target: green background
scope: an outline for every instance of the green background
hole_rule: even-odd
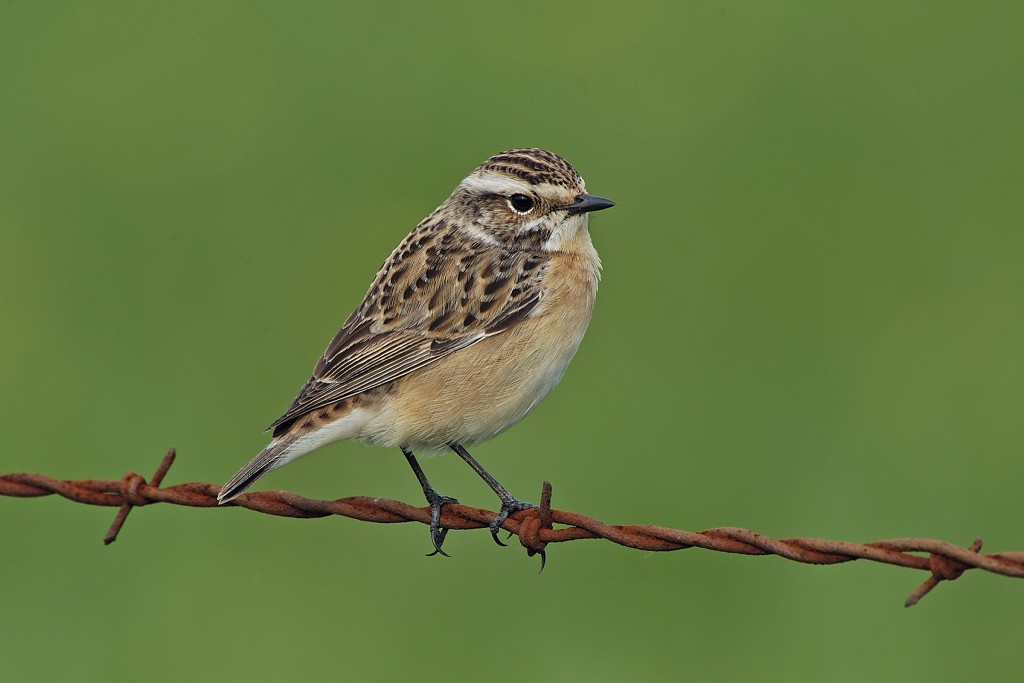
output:
[[[592,191],[619,203],[590,223],[605,269],[593,324],[563,383],[529,420],[472,452],[515,494],[536,501],[544,478],[554,483],[554,505],[614,523],[651,523],[690,529],[736,524],[778,537],[807,535],[855,541],[922,535],[966,544],[981,534],[988,550],[1024,550],[1024,352],[1024,11],[1020,3],[877,2],[444,4],[238,3],[12,3],[0,8],[0,472],[31,471],[66,478],[116,479],[129,470],[148,477],[169,445],[180,452],[166,483],[225,480],[267,442],[262,428],[282,412],[393,246],[484,157],[519,145],[548,147],[574,163]],[[252,680],[364,677],[369,680],[755,680],[980,679],[1020,671],[1024,583],[976,572],[942,587],[911,611],[901,601],[924,577],[918,572],[862,563],[827,568],[702,551],[646,554],[595,541],[552,547],[546,572],[517,545],[500,550],[482,531],[450,534],[451,559],[431,558],[424,526],[272,518],[242,511],[153,506],[133,513],[116,545],[99,543],[114,511],[53,499],[0,499],[0,662],[9,680]],[[260,482],[313,497],[380,495],[419,504],[421,493],[399,452],[336,444]],[[437,489],[472,505],[493,506],[492,495],[464,464],[450,456],[425,463]]]

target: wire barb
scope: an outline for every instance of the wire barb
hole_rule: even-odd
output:
[[[550,506],[552,491],[551,482],[545,481],[542,488],[541,502],[539,507],[526,510],[520,525],[518,532],[521,545],[526,549],[529,557],[540,555],[541,563],[538,574],[542,572],[546,564],[546,542],[541,539],[540,534],[541,529],[551,530],[553,528],[552,513]]]
[[[938,554],[932,553],[928,558],[931,575],[905,599],[904,607],[910,607],[916,604],[943,580],[954,580],[960,577],[970,566],[958,560]],[[970,552],[979,553],[983,543],[981,538],[976,538],[968,548]]]
[[[142,477],[134,473],[127,473],[122,481],[123,485],[122,498],[123,502],[119,511],[103,539],[105,546],[113,543],[116,539],[133,506],[140,505],[145,505],[150,502],[138,494],[139,487],[148,484]],[[176,456],[176,449],[172,447],[168,451],[154,475],[151,482],[152,486],[159,487],[164,477],[173,463]]]
[[[978,538],[967,548],[934,539],[918,538],[890,539],[864,544],[813,538],[774,539],[744,528],[722,527],[695,532],[650,525],[609,525],[582,514],[551,509],[551,483],[544,482],[540,507],[514,512],[501,526],[517,536],[530,557],[539,553],[542,571],[546,562],[546,547],[552,543],[586,539],[604,539],[625,547],[649,551],[668,551],[694,548],[749,555],[774,555],[797,562],[823,565],[840,564],[858,559],[928,571],[931,575],[904,601],[907,607],[915,604],[941,582],[955,580],[970,568],[1010,577],[1024,578],[1024,552],[981,554],[982,540]],[[195,507],[240,507],[272,515],[300,518],[316,518],[334,515],[376,523],[417,522],[430,525],[430,507],[416,507],[390,499],[370,497],[352,497],[335,500],[313,500],[287,491],[263,491],[243,494],[224,506],[217,506],[217,484],[196,482],[161,488],[162,481],[176,456],[172,447],[149,483],[139,475],[130,472],[120,480],[60,480],[38,474],[17,473],[0,476],[0,496],[38,497],[56,494],[78,503],[121,508],[103,541],[107,545],[115,540],[131,508],[158,502]],[[448,504],[443,507],[440,525],[451,530],[487,528],[496,513],[460,504]]]

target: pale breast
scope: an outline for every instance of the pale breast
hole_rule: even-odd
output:
[[[363,437],[376,445],[407,446],[425,451],[444,449],[450,443],[474,444],[489,439],[521,420],[535,408],[559,382],[582,339],[593,311],[599,273],[599,261],[587,238],[587,249],[553,254],[542,301],[532,315],[513,327],[477,343],[399,380],[377,416],[366,425]]]

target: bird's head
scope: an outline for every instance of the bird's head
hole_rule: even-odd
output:
[[[583,179],[570,164],[559,156],[545,150],[529,148],[507,151],[487,159],[460,183],[445,205],[462,217],[462,227],[477,238],[507,247],[535,248],[558,252],[564,245],[586,233],[588,213],[614,206],[613,201],[587,194]]]

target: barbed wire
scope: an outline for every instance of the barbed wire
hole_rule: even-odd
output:
[[[670,551],[694,548],[748,555],[772,555],[807,564],[828,565],[863,560],[927,571],[931,574],[903,603],[911,607],[942,581],[955,580],[970,568],[1010,577],[1024,578],[1024,552],[980,554],[982,543],[980,537],[966,548],[942,541],[924,538],[897,538],[862,544],[805,537],[774,539],[750,530],[734,527],[719,527],[696,532],[651,525],[610,525],[584,515],[550,508],[551,484],[544,482],[540,507],[512,514],[501,527],[517,537],[530,556],[540,555],[543,570],[547,544],[587,539],[605,539],[621,546],[648,551]],[[352,497],[334,500],[314,500],[287,491],[263,491],[244,494],[225,505],[217,505],[218,484],[195,482],[161,488],[162,481],[177,455],[172,447],[149,482],[136,473],[128,473],[120,480],[60,480],[40,474],[19,473],[0,475],[0,496],[38,497],[56,494],[78,503],[121,508],[104,538],[105,545],[114,542],[132,508],[158,503],[200,507],[240,507],[267,514],[299,518],[317,518],[334,515],[376,523],[417,522],[430,525],[430,509],[379,497]],[[453,530],[487,528],[496,512],[459,504],[444,506],[440,526]]]

